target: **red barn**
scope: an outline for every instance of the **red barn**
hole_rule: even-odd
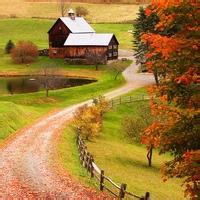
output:
[[[119,44],[114,34],[104,34],[96,33],[94,29],[86,22],[84,18],[80,17],[76,17],[74,12],[70,9],[68,17],[63,17],[59,18],[48,32],[49,36],[49,56],[52,58],[85,58],[87,52],[91,52],[95,54],[100,56],[105,55],[106,60],[118,59],[118,46]]]

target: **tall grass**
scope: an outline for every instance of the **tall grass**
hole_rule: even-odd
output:
[[[138,9],[140,5],[130,4],[114,4],[116,3],[108,4],[99,4],[83,3],[79,3],[75,2],[69,5],[69,7],[71,7],[75,9],[77,6],[82,6],[86,8],[89,12],[88,16],[86,16],[86,19],[90,22],[94,23],[98,23],[102,22],[105,23],[111,22],[109,23],[129,22],[133,21],[137,16]],[[25,2],[22,0],[10,0],[8,1],[0,1],[0,18],[10,17],[14,18],[18,17],[33,18],[31,17],[48,18],[55,19],[61,16],[60,11],[58,4],[55,2],[45,2],[47,3],[41,2]]]

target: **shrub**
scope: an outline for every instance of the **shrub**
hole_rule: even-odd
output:
[[[19,41],[16,46],[11,52],[11,56],[14,62],[17,63],[28,63],[32,62],[37,58],[38,54],[38,49],[36,45],[29,41]]]
[[[5,50],[5,51],[7,54],[11,53],[11,50],[15,47],[14,43],[10,40],[9,40],[6,45]]]
[[[76,12],[77,16],[81,17],[79,16],[85,16],[89,14],[88,10],[84,7],[80,6],[76,7]]]
[[[95,99],[94,101],[94,105],[92,106],[85,105],[79,108],[77,112],[75,114],[74,120],[75,128],[80,130],[80,133],[83,138],[87,140],[90,140],[95,137],[99,135],[102,129],[103,121],[103,115],[106,110],[108,107],[108,102],[107,104],[105,98],[101,97],[99,99]]]
[[[135,118],[127,117],[122,121],[122,125],[125,132],[133,141],[139,143],[141,138],[141,134],[144,129],[144,128],[143,124],[139,121],[141,119]]]
[[[139,142],[138,143],[141,141],[141,137],[143,133],[143,132],[146,128],[146,127],[150,125],[153,120],[153,116],[151,114],[149,106],[140,105],[137,109],[137,117],[133,118],[128,116],[124,119],[123,118],[122,125],[123,129],[128,136],[135,142]]]

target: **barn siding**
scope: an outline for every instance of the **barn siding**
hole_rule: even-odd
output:
[[[83,47],[78,47],[74,46],[74,47],[55,48],[50,48],[49,54],[50,58],[85,58],[86,52],[87,50],[92,51],[101,55],[106,54],[107,52],[107,47],[96,47],[98,46],[93,47],[89,46]]]
[[[59,18],[58,20],[52,28],[49,33],[49,47],[63,47],[63,45],[67,38],[71,32],[66,26]]]

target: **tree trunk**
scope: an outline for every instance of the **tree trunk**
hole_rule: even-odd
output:
[[[158,72],[156,66],[153,70],[153,72],[155,80],[157,87],[159,85]]]
[[[49,97],[49,89],[47,87],[46,92],[46,97]]]
[[[96,63],[95,68],[97,72],[98,70],[98,65]]]
[[[118,71],[116,75],[114,80],[116,80],[118,76],[120,73],[120,71]]]
[[[153,151],[153,147],[152,146],[148,149],[147,156],[148,162],[148,166],[151,167],[152,165],[152,157]]]

